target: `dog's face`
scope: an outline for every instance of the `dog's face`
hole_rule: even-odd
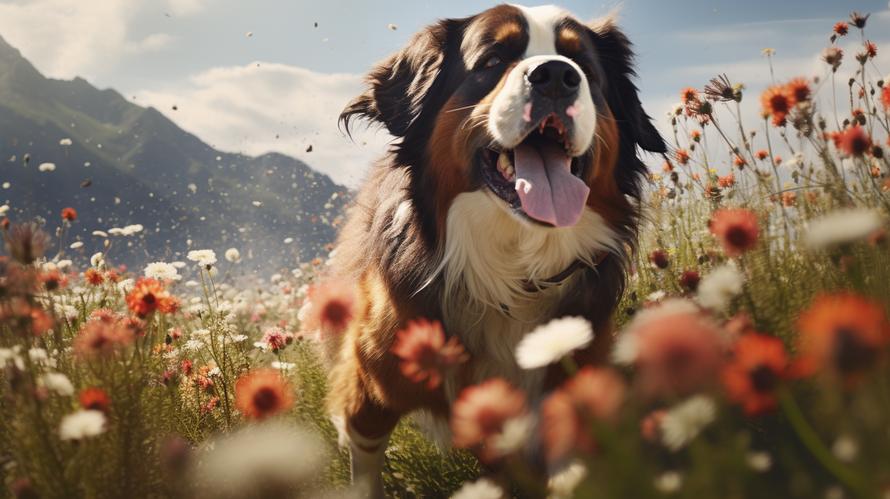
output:
[[[624,195],[635,194],[638,171],[621,171],[619,159],[623,152],[633,155],[635,163],[625,168],[637,170],[636,146],[663,153],[665,146],[640,105],[631,77],[629,42],[610,20],[592,28],[580,22],[564,10],[551,6],[528,8],[504,4],[467,19],[441,21],[416,35],[406,48],[378,66],[368,75],[369,90],[350,104],[341,117],[347,124],[352,116],[362,115],[381,122],[400,140],[395,151],[400,163],[410,168],[425,196],[433,218],[440,223],[453,199],[462,192],[486,189],[499,205],[531,223],[549,227],[567,227],[576,224],[585,209],[594,209],[607,219],[622,217],[627,203]]]

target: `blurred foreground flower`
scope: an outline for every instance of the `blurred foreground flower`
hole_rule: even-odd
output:
[[[527,417],[526,395],[500,378],[494,378],[463,390],[452,407],[451,428],[455,447],[477,450],[482,460],[493,461],[502,456],[495,442],[501,437],[511,420]]]
[[[703,278],[698,285],[697,296],[697,300],[702,306],[718,312],[722,312],[726,310],[730,304],[733,298],[742,292],[744,284],[744,277],[736,267],[730,263],[721,266],[714,269]]]
[[[718,239],[727,255],[732,257],[739,256],[757,245],[759,234],[759,228],[756,214],[750,210],[744,209],[721,209],[715,211],[709,223],[709,230]]]
[[[274,369],[257,369],[243,374],[237,381],[235,387],[235,401],[237,409],[246,417],[252,419],[264,419],[290,409],[294,401],[294,396],[292,388],[284,379],[279,371]]]
[[[788,374],[788,358],[782,341],[778,338],[756,333],[751,333],[740,336],[734,346],[732,361],[723,369],[722,378],[728,397],[735,402],[741,404],[745,412],[750,415],[760,414],[775,408],[777,401],[777,392],[781,382]]]
[[[874,210],[862,208],[836,210],[822,217],[809,222],[809,226],[804,236],[807,246],[814,249],[826,249],[863,240],[883,226],[883,220],[880,214]]]
[[[716,403],[710,398],[702,395],[698,395],[685,400],[666,411],[660,421],[660,432],[662,441],[669,450],[676,451],[686,446],[699,435],[704,428],[712,423],[716,417]]]
[[[141,317],[144,317],[156,311],[163,313],[174,313],[179,308],[179,301],[166,290],[161,282],[153,278],[140,278],[135,284],[132,290],[127,294],[126,299],[127,305],[133,313]]]
[[[452,367],[466,360],[467,356],[457,337],[453,336],[446,341],[441,323],[437,321],[431,322],[424,319],[409,322],[406,328],[398,333],[391,352],[401,359],[400,366],[402,374],[415,383],[426,382],[426,387],[431,390],[436,388],[441,384],[444,374]]]
[[[518,365],[525,369],[533,369],[557,362],[574,351],[586,347],[593,339],[594,335],[591,324],[585,319],[578,317],[564,317],[555,319],[525,335],[516,348],[516,357]]]
[[[355,288],[353,284],[344,280],[334,279],[311,287],[308,293],[307,300],[300,311],[303,331],[318,331],[323,339],[327,335],[343,333],[347,328],[355,314],[357,297]]]
[[[503,499],[505,496],[504,491],[494,482],[486,478],[482,478],[474,482],[466,482],[455,494],[451,496],[451,499]]]
[[[63,417],[59,429],[59,435],[62,440],[81,440],[85,438],[92,437],[102,434],[105,430],[106,418],[102,412],[95,410],[80,410]]]

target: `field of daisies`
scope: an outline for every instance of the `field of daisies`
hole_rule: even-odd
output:
[[[538,404],[505,380],[492,379],[461,392],[451,417],[454,450],[439,450],[408,420],[397,429],[386,452],[385,487],[392,497],[716,498],[890,498],[890,240],[890,138],[890,87],[873,61],[878,48],[866,38],[867,16],[854,13],[827,33],[821,75],[774,75],[774,84],[759,96],[723,75],[680,92],[681,103],[669,114],[672,148],[647,178],[644,228],[629,271],[628,289],[617,312],[616,343],[608,366],[576,366],[570,355],[600,333],[578,317],[557,320],[530,333],[517,347],[517,363],[530,370],[558,362],[572,377]],[[0,263],[0,497],[33,498],[199,497],[204,498],[360,497],[349,481],[348,458],[325,411],[325,366],[318,351],[319,340],[348,328],[357,301],[350,283],[326,280],[327,262],[317,260],[260,281],[239,273],[239,248],[192,250],[182,262],[147,262],[143,269],[117,266],[112,250],[79,257],[63,243],[66,230],[79,222],[76,205],[43,226],[27,220],[1,220],[6,252]],[[416,321],[399,333],[394,350],[405,376],[434,390],[448,370],[467,359],[463,348],[435,322]],[[552,476],[529,466],[523,448],[535,440]],[[743,123],[743,109],[757,109],[758,120]],[[860,51],[846,54],[839,45],[853,40]],[[764,64],[772,64],[772,51],[764,49]],[[138,233],[137,224],[117,231]]]

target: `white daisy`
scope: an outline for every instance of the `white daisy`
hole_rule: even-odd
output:
[[[451,496],[451,499],[501,499],[505,496],[503,490],[496,484],[487,478],[482,478],[474,482],[466,482],[455,494]]]
[[[231,263],[237,263],[242,258],[238,249],[233,247],[226,250],[224,254],[226,260]]]
[[[582,462],[577,460],[572,462],[562,470],[548,480],[548,487],[550,491],[549,499],[569,499],[574,497],[574,492],[577,487],[587,476],[587,469]]]
[[[72,396],[75,390],[74,387],[68,378],[68,377],[61,373],[50,372],[43,375],[41,379],[44,387],[51,391],[63,396]]]
[[[203,250],[193,250],[188,252],[187,256],[188,260],[196,262],[201,266],[205,266],[214,265],[217,261],[216,255],[214,251],[209,249]]]
[[[565,317],[555,319],[544,325],[538,327],[523,338],[516,349],[516,358],[519,365],[527,370],[542,367],[557,361],[573,351],[584,347],[590,343],[594,336],[591,324],[583,318],[577,317]]]
[[[743,291],[744,279],[744,275],[732,264],[725,264],[714,269],[708,274],[704,276],[698,286],[697,297],[698,301],[702,306],[718,312],[724,311],[729,305],[732,299]]]
[[[715,420],[716,412],[716,405],[712,399],[701,394],[690,398],[674,406],[664,415],[660,426],[663,444],[671,450],[676,451],[684,447],[698,436],[703,429]]]
[[[174,265],[164,262],[154,262],[147,265],[144,270],[144,273],[146,277],[162,280],[180,280],[182,277],[178,274],[177,269]]]
[[[59,429],[60,438],[63,440],[78,440],[99,435],[104,432],[106,419],[103,413],[97,410],[80,410],[63,417]]]
[[[834,211],[822,217],[809,222],[809,226],[804,236],[804,240],[808,247],[815,249],[823,249],[854,242],[864,239],[883,225],[883,220],[879,213],[873,210],[860,208],[853,208]]]

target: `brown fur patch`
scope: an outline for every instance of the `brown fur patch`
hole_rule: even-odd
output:
[[[591,190],[587,201],[587,205],[606,219],[612,227],[622,224],[632,211],[632,208],[619,188],[615,178],[615,170],[619,153],[620,139],[616,122],[611,110],[607,107],[599,112],[596,124],[596,133],[592,163],[587,174],[587,182]]]
[[[576,30],[567,27],[560,29],[558,35],[556,45],[559,52],[565,54],[576,54],[582,50],[582,43],[580,35]]]
[[[494,36],[494,40],[499,43],[512,43],[520,41],[524,35],[523,28],[516,22],[510,22],[510,23],[499,26],[495,32]]]

